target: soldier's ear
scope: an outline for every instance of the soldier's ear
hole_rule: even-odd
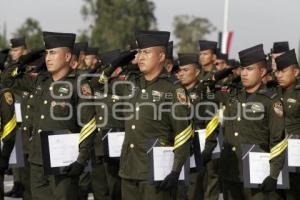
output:
[[[196,76],[198,77],[200,73],[200,69],[198,67],[196,70]]]
[[[159,60],[160,62],[164,62],[166,58],[166,56],[165,52],[160,52],[159,56]]]
[[[295,77],[298,77],[300,72],[299,67],[295,67],[294,71]]]
[[[261,77],[265,77],[263,76],[267,75],[267,71],[266,67],[261,67],[260,69],[261,73]]]
[[[214,52],[213,54],[213,61],[214,63],[217,59],[217,56]]]
[[[72,57],[72,56],[71,52],[66,52],[65,57],[67,62],[70,62]]]

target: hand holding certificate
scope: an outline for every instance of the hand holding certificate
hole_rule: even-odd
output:
[[[45,131],[40,133],[42,145],[43,163],[44,170],[45,174],[63,174],[64,167],[68,166],[72,163],[76,161],[79,153],[79,133],[71,133],[66,130],[61,131]]]
[[[163,181],[166,177],[167,175],[171,173],[174,160],[174,156],[173,147],[153,147],[151,152],[150,153],[150,162],[152,171],[151,176],[152,181]],[[186,171],[187,167],[183,166],[179,176],[179,180],[185,180],[186,178]]]
[[[206,130],[204,129],[198,129],[200,130],[196,130],[196,132],[198,136],[201,152],[203,152],[205,148],[206,138]],[[220,151],[221,153],[220,145],[221,141],[222,143],[221,139],[222,140],[220,136],[221,136],[220,134],[217,138],[217,145],[213,151],[212,153],[212,157],[213,159],[221,157],[220,156]]]
[[[247,188],[257,188],[262,184],[266,177],[270,176],[270,154],[265,152],[257,145],[252,145],[246,144],[242,146],[243,150],[243,157],[242,155],[243,163],[243,168],[244,186]],[[290,188],[289,187],[289,179],[287,167],[287,162],[286,162],[277,179],[277,188],[284,189]]]

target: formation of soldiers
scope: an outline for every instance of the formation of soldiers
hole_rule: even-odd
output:
[[[288,190],[277,189],[277,180],[286,160],[286,154],[289,137],[299,138],[300,116],[300,95],[299,68],[294,48],[290,50],[288,42],[275,42],[269,56],[265,54],[262,43],[239,52],[239,61],[232,59],[219,51],[217,42],[204,40],[199,41],[200,52],[180,53],[175,61],[173,54],[173,42],[169,41],[171,33],[163,31],[136,31],[134,40],[126,51],[118,49],[101,53],[86,42],[75,43],[76,35],[71,33],[43,32],[45,46],[38,49],[27,50],[25,38],[15,38],[11,40],[11,48],[1,50],[0,57],[1,76],[0,117],[2,147],[0,159],[1,189],[0,198],[4,198],[3,183],[4,175],[9,165],[9,158],[15,143],[17,133],[22,134],[25,166],[14,170],[14,187],[6,196],[37,200],[53,199],[62,200],[87,199],[88,193],[93,193],[94,199],[131,200],[154,200],[181,199],[196,200],[200,199],[217,200],[222,192],[224,200],[263,199],[300,199],[300,175],[296,172],[289,172],[290,186]],[[77,160],[61,170],[60,174],[50,175],[45,173],[41,136],[49,131],[55,133],[61,131],[68,133],[80,133],[78,144],[79,152]],[[244,180],[242,144],[258,145],[262,151],[270,154],[269,168],[271,172],[257,188],[244,188]],[[154,182],[149,179],[151,172],[149,152],[156,145],[173,147],[174,159],[169,173],[162,181]],[[108,151],[107,134],[125,132],[120,157],[110,157]],[[190,166],[188,178],[185,183],[179,182],[180,171],[187,161]],[[17,123],[14,103],[21,103],[22,122]],[[201,142],[198,136],[204,130],[205,140]],[[84,170],[90,161],[91,171]]]

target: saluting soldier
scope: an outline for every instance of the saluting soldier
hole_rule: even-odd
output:
[[[11,190],[5,193],[5,196],[17,198],[23,197],[24,187],[25,187],[22,183],[22,178],[24,175],[26,176],[25,172],[23,167],[21,168],[12,168],[14,180],[14,184]],[[11,51],[10,51],[12,62],[16,62],[19,61],[20,57],[25,55],[28,53],[27,46],[25,39],[25,37],[20,37],[16,38],[12,38],[10,41]],[[13,91],[17,103],[23,103],[22,100],[23,92],[18,90],[19,89],[13,89]]]
[[[108,159],[105,154],[104,143],[102,140],[109,131],[111,132],[124,131],[124,126],[122,121],[113,118],[112,113],[112,106],[114,103],[119,101],[118,98],[112,96],[111,91],[112,83],[110,78],[108,82],[103,82],[99,81],[100,76],[96,77],[92,78],[91,83],[93,90],[95,98],[95,102],[96,122],[98,127],[96,132],[96,136],[93,142],[94,148],[92,166],[92,186],[95,200],[100,200],[105,198],[109,195],[111,200],[117,200],[121,198],[120,179],[118,176],[119,163],[118,160]],[[120,56],[120,49],[109,51],[110,52],[101,53],[100,56],[101,62],[103,66],[109,67],[116,58]],[[98,69],[97,74],[101,74],[103,69]]]
[[[274,41],[273,46],[271,50],[272,68],[273,74],[277,69],[275,59],[279,56],[290,50],[289,47],[289,43],[286,41],[282,41],[280,42],[275,42]]]
[[[279,173],[283,166],[285,150],[287,146],[287,139],[285,138],[284,125],[283,110],[279,95],[274,90],[269,90],[263,85],[262,80],[267,70],[267,65],[262,44],[243,50],[239,54],[241,65],[241,78],[244,88],[240,90],[234,90],[230,93],[225,105],[224,118],[224,141],[221,154],[220,173],[223,183],[223,189],[224,199],[234,199],[238,200],[249,199],[272,199],[281,198],[275,192]],[[241,144],[256,144],[266,152],[270,152],[270,174],[264,180],[259,189],[244,190],[243,182],[242,153]]]
[[[188,199],[195,200],[204,199],[203,168],[211,159],[212,152],[216,145],[216,137],[218,129],[218,120],[214,117],[218,110],[218,106],[214,102],[213,95],[208,93],[207,92],[207,88],[199,81],[198,76],[200,72],[200,68],[197,54],[190,53],[188,54],[179,54],[178,57],[179,65],[178,76],[179,80],[183,86],[187,89],[191,105],[193,108],[193,126],[195,130],[203,129],[207,129],[206,143],[203,151],[201,154],[199,143],[198,146],[196,140],[198,140],[197,132],[195,132],[195,136],[191,145],[191,155],[200,160],[201,157],[196,157],[202,155],[202,165],[204,166],[194,166],[190,171],[188,193]]]
[[[84,168],[89,158],[93,134],[96,128],[96,124],[93,111],[92,106],[84,106],[80,111],[79,109],[82,102],[90,102],[90,96],[92,93],[89,84],[85,82],[78,84],[81,88],[77,88],[77,78],[75,74],[71,72],[70,63],[76,34],[66,33],[43,32],[46,52],[46,59],[47,73],[34,79],[23,74],[18,73],[19,69],[18,66],[13,67],[7,71],[5,80],[7,85],[13,85],[19,89],[29,91],[33,94],[29,97],[34,99],[35,110],[34,108],[33,126],[30,156],[29,160],[31,164],[31,187],[33,200],[43,199],[76,199],[78,196],[78,179]],[[60,130],[67,130],[71,133],[76,133],[80,132],[79,149],[79,154],[77,160],[64,169],[65,174],[59,175],[44,175],[41,147],[41,139],[40,135],[45,131],[58,131]]]
[[[4,178],[4,173],[8,168],[10,155],[14,147],[16,130],[17,130],[17,125],[15,112],[14,107],[14,97],[12,91],[6,88],[2,88],[0,85],[0,124],[1,136],[1,140],[3,144],[1,148],[0,155],[0,200],[4,200],[4,184],[3,186]]]
[[[13,38],[10,40],[11,46],[11,58],[13,62],[19,61],[18,60],[21,56],[26,54],[28,53],[27,46],[25,41],[25,37],[21,37],[19,38]]]
[[[75,43],[74,46],[72,53],[72,57],[71,62],[70,64],[73,70],[80,68],[80,67],[84,61],[85,56],[85,52],[88,47],[88,43],[86,42],[77,42],[79,43]]]
[[[176,194],[175,190],[177,186],[180,172],[182,167],[189,156],[190,140],[193,133],[192,126],[188,118],[189,111],[188,104],[188,99],[184,88],[180,85],[174,84],[169,75],[164,68],[166,56],[166,50],[170,36],[170,32],[158,31],[139,31],[135,33],[139,49],[138,62],[139,69],[143,74],[129,78],[133,85],[124,87],[124,93],[119,95],[126,98],[129,94],[130,99],[123,100],[133,106],[133,113],[135,117],[130,117],[130,113],[123,112],[127,118],[125,121],[125,136],[120,161],[120,169],[119,174],[122,179],[122,197],[124,200],[169,199]],[[147,153],[151,148],[153,140],[157,140],[161,145],[174,146],[174,160],[172,169],[167,177],[157,187],[149,182],[148,178],[150,173]],[[156,112],[155,108],[159,109],[160,103],[165,103],[164,109],[171,109],[171,105],[176,105],[173,113],[160,111]],[[160,113],[161,119],[157,120],[156,115]],[[126,105],[124,109],[129,109]],[[184,120],[178,120],[179,117]]]
[[[300,86],[299,71],[299,67],[296,55],[294,48],[293,50],[288,51],[281,55],[275,58],[277,68],[275,72],[275,75],[280,86],[279,91],[282,95],[282,97],[285,119],[285,128],[288,135],[290,137],[298,139],[300,138],[300,132],[299,134],[300,126]],[[300,177],[299,173],[290,172],[290,188],[287,192],[287,200],[295,200],[299,198],[300,192],[299,183],[300,185]]]

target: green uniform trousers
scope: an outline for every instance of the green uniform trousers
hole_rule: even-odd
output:
[[[91,176],[90,172],[84,172],[80,175],[79,182],[79,200],[86,200],[90,191],[91,191]]]
[[[92,164],[91,179],[92,183],[92,187],[94,198],[96,200],[106,200],[109,198],[108,193],[107,179],[106,177],[105,168],[103,162],[104,161],[97,161],[97,162]]]
[[[189,178],[188,195],[188,200],[203,200],[204,198],[203,181],[203,173],[199,172],[193,172],[189,173]]]
[[[286,191],[286,199],[289,200],[298,200],[300,197],[300,175],[299,171],[298,173],[292,173],[290,172],[289,176],[290,182],[290,186],[289,190]]]
[[[172,197],[170,192],[166,191],[162,191],[158,192],[155,185],[152,184],[147,181],[131,180],[126,179],[122,179],[121,185],[122,191],[122,199],[125,200],[172,200]]]
[[[219,168],[219,159],[214,159],[207,163],[206,168],[204,180],[205,185],[204,190],[204,199],[207,200],[217,200],[219,199],[219,195],[221,192],[220,181],[218,172]]]
[[[118,174],[119,167],[118,163],[108,162],[104,163],[106,175],[107,180],[110,199],[111,200],[120,200],[122,199],[121,188],[121,179]]]
[[[30,167],[31,171],[31,184],[32,200],[75,200],[78,198],[79,184],[79,178],[77,177],[69,177],[65,175],[48,175],[50,176],[44,175],[44,171],[42,166],[31,163]]]
[[[30,200],[32,199],[31,194],[31,183],[30,178],[31,180],[30,173],[30,163],[28,161],[28,155],[24,155],[24,162],[25,166],[22,168],[20,168],[21,180],[21,182],[24,188],[23,196],[23,200]]]
[[[4,200],[4,175],[2,174],[0,174],[0,200]]]

